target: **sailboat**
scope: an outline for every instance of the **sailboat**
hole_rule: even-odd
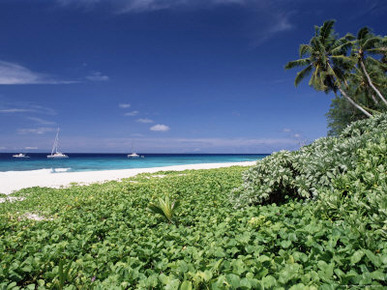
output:
[[[20,154],[15,154],[11,156],[14,158],[30,158],[30,157],[23,153],[18,153]]]
[[[134,151],[133,148],[133,143],[132,146],[132,152],[134,153],[132,153],[127,155],[128,158],[139,158],[140,156],[141,155],[136,154],[138,153],[133,152]],[[144,159],[144,156],[141,156],[142,159],[143,157]]]
[[[59,145],[59,129],[58,127],[57,132],[53,145],[52,150],[50,155],[47,155],[47,158],[53,158],[57,159],[62,158],[67,158],[69,157],[65,154],[58,151]]]
[[[133,152],[133,153],[127,155],[128,158],[136,158],[140,157],[137,153]]]

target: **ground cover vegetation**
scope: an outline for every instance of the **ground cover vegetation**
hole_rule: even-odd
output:
[[[26,199],[0,204],[0,289],[7,289],[91,289],[316,289],[359,288],[382,289],[386,286],[387,252],[386,232],[387,208],[387,115],[379,115],[370,119],[355,122],[338,137],[323,138],[296,152],[279,152],[265,158],[249,169],[237,167],[219,169],[163,173],[159,175],[143,174],[125,181],[57,189],[41,188],[25,189],[15,195]]]
[[[304,68],[297,75],[295,81],[296,86],[304,79],[310,76],[309,85],[318,91],[322,91],[326,93],[333,92],[335,97],[332,101],[331,108],[327,114],[329,130],[329,135],[336,136],[348,125],[353,121],[371,117],[374,113],[387,112],[387,36],[377,36],[367,27],[361,28],[355,36],[348,32],[343,38],[334,32],[335,20],[328,20],[321,27],[315,26],[315,34],[307,44],[301,44],[299,48],[300,59],[288,62],[284,68],[289,69],[299,67]]]

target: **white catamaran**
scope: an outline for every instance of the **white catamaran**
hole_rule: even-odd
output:
[[[133,153],[127,155],[128,158],[139,158],[140,157],[137,153],[133,152]]]
[[[11,156],[14,158],[30,158],[30,157],[23,153],[18,153],[20,154],[15,154]]]
[[[59,127],[57,130],[57,133],[54,141],[52,150],[50,155],[47,155],[47,158],[57,158],[55,159],[62,158],[67,158],[69,157],[65,154],[58,151],[59,147]]]

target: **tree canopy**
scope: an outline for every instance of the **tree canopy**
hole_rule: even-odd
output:
[[[315,33],[308,44],[301,44],[299,48],[299,59],[287,63],[284,69],[303,68],[297,74],[295,80],[295,87],[302,81],[310,76],[309,85],[317,91],[322,91],[326,93],[333,92],[336,96],[332,101],[331,108],[327,115],[330,129],[329,134],[336,135],[352,121],[370,117],[375,114],[387,111],[387,79],[386,75],[387,69],[387,36],[382,37],[376,35],[367,27],[361,28],[355,36],[349,32],[341,38],[334,30],[335,20],[329,20],[324,22],[321,27],[315,25]]]

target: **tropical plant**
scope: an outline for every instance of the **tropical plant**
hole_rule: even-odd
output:
[[[367,70],[365,62],[366,56],[368,54],[386,54],[386,46],[383,42],[382,37],[376,36],[372,33],[368,27],[363,27],[358,31],[356,40],[355,44],[353,48],[353,54],[357,61],[358,65],[361,69],[362,73],[365,75],[367,82],[372,89],[383,102],[387,106],[387,99],[382,95],[381,91],[377,88],[372,80],[370,75]],[[381,63],[379,62],[374,60],[373,64],[381,66]]]
[[[358,120],[361,120],[367,117],[359,111],[354,107],[347,101],[339,95],[336,95],[331,101],[330,108],[326,115],[328,124],[327,127],[329,128],[328,132],[328,136],[339,136],[342,131],[351,123]]]
[[[259,162],[244,173],[242,186],[232,191],[230,199],[236,208],[245,207],[249,205],[254,205],[282,201],[287,197],[306,199],[317,199],[322,190],[332,190],[336,187],[333,181],[349,171],[357,169],[358,164],[358,151],[370,143],[378,144],[385,137],[387,130],[387,114],[376,114],[373,118],[355,122],[343,131],[339,137],[320,138],[310,145],[302,147],[299,151],[290,152],[286,151],[277,152]]]
[[[169,197],[169,195],[165,195],[164,199],[160,198],[158,199],[158,203],[151,202],[149,206],[149,209],[153,212],[162,216],[170,223],[174,223],[173,218],[174,217],[176,208],[180,205],[178,201],[174,201],[172,202]]]
[[[352,45],[353,36],[348,34],[344,37],[337,39],[333,28],[335,20],[328,20],[320,27],[315,26],[315,34],[309,42],[309,44],[301,44],[299,48],[299,55],[301,59],[289,62],[285,65],[285,69],[291,69],[297,67],[306,67],[299,72],[298,71],[295,81],[296,86],[304,79],[311,74],[309,85],[319,91],[329,92],[330,91],[339,91],[345,98],[350,103],[368,117],[373,116],[347,94],[345,89],[348,85],[346,74],[353,66],[354,60],[347,54]]]

